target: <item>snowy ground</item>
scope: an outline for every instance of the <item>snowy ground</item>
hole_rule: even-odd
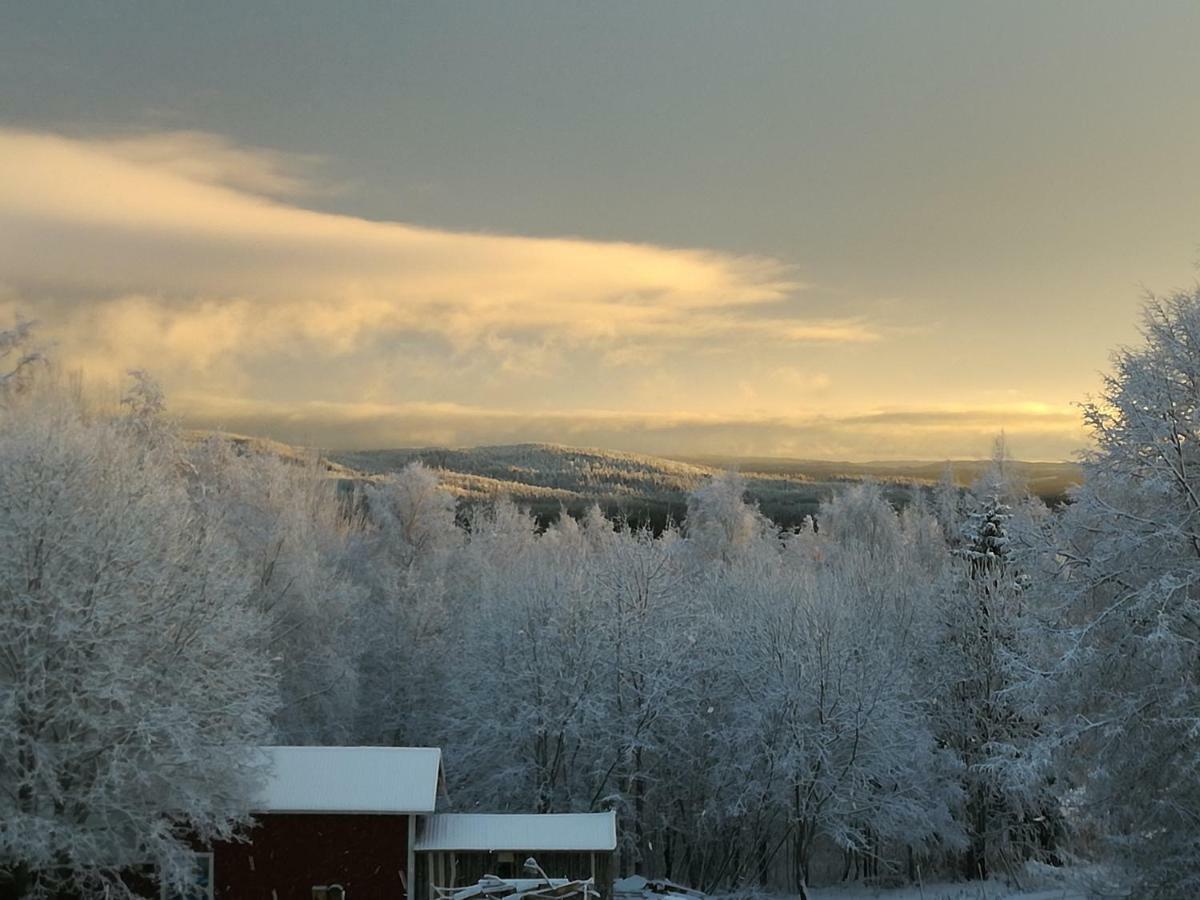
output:
[[[1076,884],[1086,874],[1089,883],[1101,883],[1094,872],[1068,871],[1058,870],[1028,871],[1021,880],[1022,888],[1017,888],[997,880],[982,882],[941,882],[888,889],[852,884],[809,888],[810,900],[1085,900],[1090,895]],[[752,900],[797,900],[795,895],[778,894],[756,897]],[[752,899],[743,895],[739,900]]]
[[[895,889],[870,888],[859,885],[842,885],[834,887],[809,889],[811,900],[1084,900],[1085,894],[1079,890],[1062,886],[1021,891],[996,882],[950,883],[930,884],[923,887],[911,886]]]

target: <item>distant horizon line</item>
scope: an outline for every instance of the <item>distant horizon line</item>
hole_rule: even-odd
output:
[[[761,454],[743,454],[731,452],[698,452],[664,453],[538,440],[491,443],[443,444],[397,444],[337,448],[315,444],[299,444],[262,434],[252,434],[216,429],[186,428],[185,432],[209,435],[220,435],[228,438],[269,442],[325,454],[383,453],[392,452],[451,452],[505,448],[534,447],[630,456],[709,465],[728,462],[742,463],[763,462],[860,466],[886,466],[954,464],[984,464],[993,461],[990,456],[868,458],[860,459]],[[1079,459],[1012,457],[1008,462],[1021,464],[1080,466]]]

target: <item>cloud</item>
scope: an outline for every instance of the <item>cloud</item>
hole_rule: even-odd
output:
[[[773,258],[631,243],[457,232],[317,211],[301,201],[328,189],[313,177],[320,160],[240,145],[217,135],[186,131],[126,136],[76,137],[0,128],[0,321],[18,313],[40,320],[65,368],[81,367],[92,381],[112,381],[129,368],[147,368],[163,380],[174,408],[189,425],[224,428],[332,448],[541,440],[648,451],[856,458],[979,455],[1001,427],[1040,458],[1068,455],[1082,443],[1076,415],[1011,407],[891,410],[826,417],[737,412],[758,403],[836,402],[816,354],[836,347],[869,365],[875,343],[898,332],[827,303],[816,315],[793,268]]]
[[[322,161],[316,156],[285,153],[267,148],[239,146],[225,137],[201,131],[177,130],[93,139],[87,143],[97,151],[148,169],[173,173],[186,180],[232,188],[270,197],[294,197],[325,192],[308,175]]]
[[[26,310],[54,327],[71,351],[114,371],[151,360],[184,372],[223,376],[233,385],[246,368],[272,354],[350,358],[386,334],[416,334],[443,341],[459,354],[487,345],[511,348],[519,358],[529,343],[611,348],[630,342],[703,342],[842,343],[874,340],[878,334],[862,319],[763,318],[761,310],[779,304],[801,287],[788,267],[774,259],[641,244],[454,232],[314,211],[288,201],[313,186],[300,175],[308,161],[242,146],[209,134],[185,132],[87,139],[0,128],[0,279]]]

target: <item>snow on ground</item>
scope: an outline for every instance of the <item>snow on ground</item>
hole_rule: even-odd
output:
[[[1028,873],[1029,877],[1022,879],[1023,888],[1018,888],[997,880],[982,882],[941,882],[892,888],[884,888],[859,884],[842,884],[833,886],[809,888],[809,900],[1085,900],[1089,896],[1085,890],[1077,885],[1078,878],[1060,870],[1048,875],[1040,873]],[[752,898],[741,894],[737,900],[797,900],[794,894],[765,894]],[[1084,873],[1075,872],[1076,877]]]
[[[886,889],[856,885],[842,885],[824,888],[813,888],[809,890],[811,900],[1085,900],[1086,894],[1078,889],[1060,886],[1051,888],[1041,888],[1024,891],[996,882],[942,883],[891,889]]]

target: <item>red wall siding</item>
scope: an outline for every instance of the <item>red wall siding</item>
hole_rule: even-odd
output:
[[[347,889],[346,900],[406,900],[401,874],[407,867],[408,837],[408,815],[263,814],[249,834],[250,843],[223,843],[213,847],[215,900],[310,900],[313,885],[340,884]]]

